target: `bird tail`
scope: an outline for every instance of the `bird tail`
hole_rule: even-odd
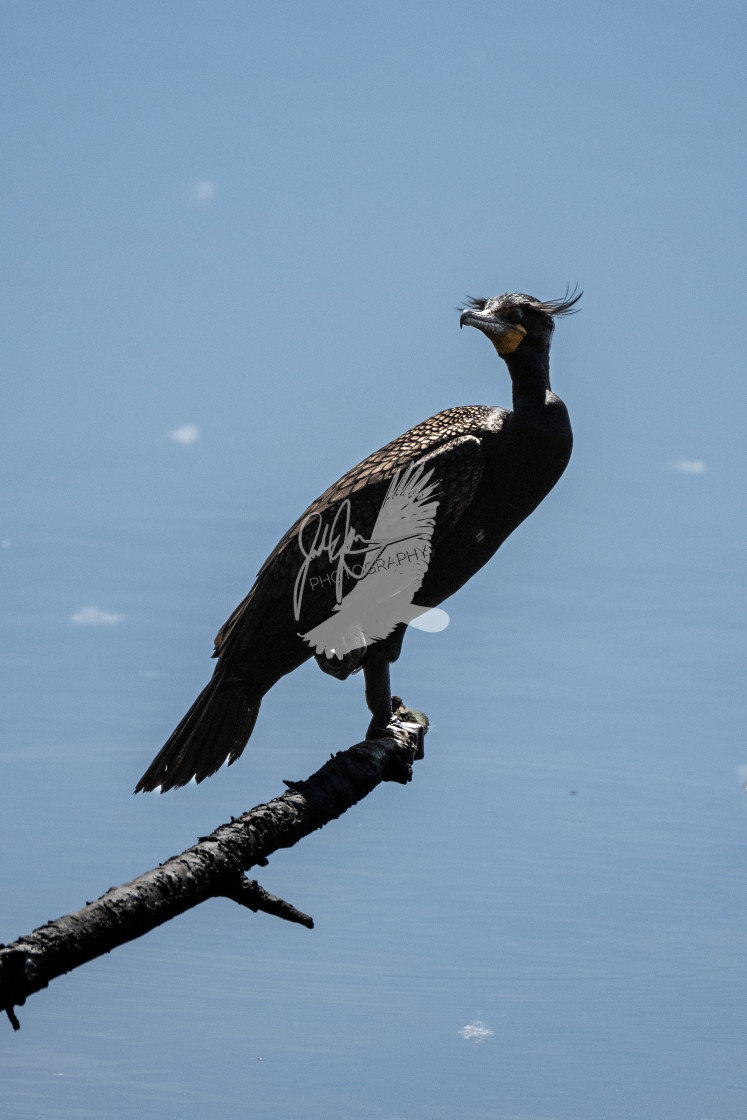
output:
[[[262,700],[251,703],[244,680],[233,678],[218,666],[215,674],[174,731],[137,784],[135,792],[152,791],[160,786],[161,792],[188,784],[194,778],[198,783],[217,771],[227,759],[229,766],[239,758],[253,730]]]

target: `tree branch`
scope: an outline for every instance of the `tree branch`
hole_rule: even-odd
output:
[[[384,781],[410,782],[413,759],[420,757],[428,719],[395,699],[397,722],[388,726],[388,737],[360,743],[336,754],[306,781],[287,782],[288,792],[224,824],[187,850],[120,887],[113,888],[78,911],[52,921],[7,946],[0,945],[0,1010],[5,1010],[15,1030],[21,1027],[13,1009],[24,1004],[29,995],[46,987],[51,980],[146,933],[207,899],[223,896],[256,912],[260,910],[313,929],[313,919],[246,878],[244,872],[254,866],[265,866],[269,855],[281,848],[290,847],[315,830],[337,818]]]

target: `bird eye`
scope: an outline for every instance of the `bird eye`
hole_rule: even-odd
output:
[[[509,322],[516,324],[520,322],[523,317],[523,311],[519,308],[513,308],[506,317]]]

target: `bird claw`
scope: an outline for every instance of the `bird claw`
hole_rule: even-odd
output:
[[[392,700],[395,718],[398,724],[406,730],[412,740],[415,751],[414,759],[419,760],[424,758],[424,739],[429,727],[429,720],[425,714],[406,706],[400,698],[395,696]]]
[[[405,706],[400,698],[395,696],[392,700],[393,713],[385,725],[374,718],[369,725],[365,739],[372,740],[391,737],[391,732],[393,728],[404,731],[407,735],[415,751],[414,759],[419,760],[424,758],[424,741],[429,722],[426,716],[422,713]]]

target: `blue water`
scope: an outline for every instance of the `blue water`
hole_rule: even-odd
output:
[[[53,984],[20,1010],[21,1034],[6,1028],[1,1053],[3,1115],[24,1118],[257,1116],[434,1120],[452,1118],[742,1120],[745,1097],[745,760],[738,669],[745,647],[738,574],[710,481],[662,473],[639,505],[604,502],[606,480],[570,476],[449,608],[452,622],[441,634],[410,632],[394,676],[397,691],[429,714],[433,725],[411,786],[383,785],[356,809],[261,869],[260,882],[315,917],[313,932],[215,901]],[[281,791],[281,779],[303,777],[364,732],[366,716],[359,678],[340,684],[307,665],[271,692],[246,757],[207,783],[164,796],[132,797],[133,783],[210,672],[210,640],[296,508],[237,479],[215,501],[199,467],[181,459],[178,471],[159,450],[125,471],[121,463],[63,462],[54,475],[30,469],[15,491],[14,533],[4,549],[4,680],[1,934],[5,942],[154,865],[229,817]],[[123,617],[116,624],[76,625],[69,616],[87,604]]]
[[[510,404],[507,372],[484,337],[458,329],[460,300],[514,289],[551,299],[579,280],[582,313],[558,323],[552,350],[552,384],[569,406],[577,442],[567,476],[485,570],[446,605],[452,623],[439,634],[411,632],[393,676],[394,690],[433,722],[411,785],[384,785],[350,813],[260,869],[259,882],[315,917],[313,932],[216,900],[54,983],[19,1010],[21,1033],[0,1022],[1,1120],[235,1120],[743,1120],[747,1112],[747,836],[744,284],[744,4],[504,5],[199,2],[4,4],[0,45],[3,217],[0,442],[0,938],[5,943],[152,867],[360,739],[368,722],[359,676],[341,684],[308,664],[269,693],[245,757],[207,782],[164,796],[132,796],[134,784],[210,675],[213,637],[289,523],[350,465],[427,416],[458,403]],[[199,441],[176,443],[169,433],[194,423]]]

